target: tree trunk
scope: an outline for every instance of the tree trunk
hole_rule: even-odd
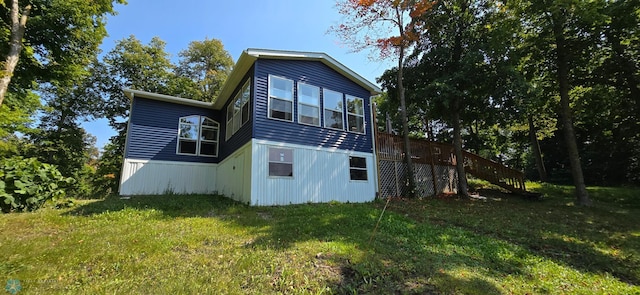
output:
[[[555,16],[553,22],[553,30],[556,43],[557,59],[557,65],[560,100],[560,115],[562,123],[565,143],[567,148],[575,190],[578,205],[587,206],[591,206],[591,201],[587,192],[580,160],[575,133],[571,116],[570,100],[569,95],[569,75],[568,52],[562,26],[562,22],[558,20]]]
[[[405,90],[403,84],[403,68],[404,52],[404,48],[400,48],[397,79],[398,88],[400,103],[400,109],[402,122],[403,134],[404,147],[405,155],[405,162],[407,166],[407,172],[408,196],[411,197],[415,197],[415,181],[413,163],[411,156],[409,133],[407,114],[406,107],[405,94]]]
[[[536,135],[537,131],[534,124],[532,115],[528,115],[529,134],[531,142],[532,151],[534,155],[536,167],[539,175],[540,181],[545,182],[547,181],[547,173],[542,156],[540,148],[539,142]]]
[[[464,197],[469,197],[468,190],[468,186],[466,177],[466,173],[464,167],[464,158],[462,150],[461,124],[460,119],[460,98],[455,98],[453,103],[452,118],[453,129],[454,133],[454,151],[456,159],[456,169],[458,176],[458,195]]]
[[[458,176],[458,195],[466,198],[469,197],[468,191],[468,187],[464,165],[464,158],[462,148],[461,125],[461,121],[460,117],[462,110],[462,98],[457,96],[452,99],[450,108],[452,117],[452,122],[454,134],[454,151],[456,159],[456,169]],[[465,30],[464,23],[460,23],[458,26],[454,42],[454,46],[452,52],[452,59],[451,72],[455,73],[459,70],[463,52],[462,37],[462,32]],[[466,11],[469,4],[465,2],[461,9],[463,15]],[[463,85],[456,81],[456,87],[460,90],[462,90]]]
[[[9,51],[6,58],[0,79],[0,107],[1,107],[8,89],[13,73],[18,62],[20,53],[22,49],[22,39],[24,35],[26,23],[28,17],[31,9],[31,4],[28,4],[25,8],[21,17],[20,14],[18,0],[11,0],[11,9],[10,13],[11,23],[11,31]]]

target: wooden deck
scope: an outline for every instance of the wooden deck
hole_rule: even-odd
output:
[[[464,157],[463,161],[466,172],[476,177],[490,182],[512,192],[525,193],[524,173],[518,170],[513,169],[496,162],[463,150]],[[435,166],[456,166],[456,160],[453,145],[444,143],[435,142],[419,139],[411,139],[410,144],[411,156],[414,163]],[[402,136],[400,136],[384,133],[376,133],[376,149],[378,160],[394,161],[403,162],[405,153]],[[434,182],[434,187],[437,186]]]

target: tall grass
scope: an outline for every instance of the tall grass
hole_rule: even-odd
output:
[[[570,187],[530,183],[529,187],[545,195],[541,201],[527,200],[514,195],[479,189],[482,199],[464,200],[460,199],[392,200],[372,241],[371,234],[384,205],[381,201],[368,204],[316,204],[275,207],[249,207],[219,196],[146,196],[123,200],[116,198],[92,201],[79,201],[77,206],[67,209],[46,209],[38,212],[0,215],[0,279],[20,279],[23,293],[134,293],[157,294],[171,293],[232,294],[382,294],[395,293],[420,294],[640,294],[640,211],[637,188],[588,188],[596,205],[591,208],[575,207]]]

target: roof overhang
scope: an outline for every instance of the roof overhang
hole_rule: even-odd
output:
[[[230,99],[233,92],[257,59],[307,60],[321,62],[349,79],[370,92],[370,96],[379,94],[383,91],[378,87],[342,64],[325,53],[313,52],[289,51],[261,49],[252,49],[250,48],[242,52],[232,71],[225,82],[216,100],[212,103],[199,101],[166,95],[130,89],[124,89],[125,94],[131,101],[135,97],[141,97],[161,101],[205,108],[222,109],[225,103]]]
[[[325,53],[313,52],[288,51],[261,49],[254,49],[250,48],[242,52],[232,72],[228,77],[218,97],[213,104],[214,108],[221,109],[229,98],[230,99],[233,92],[237,86],[257,59],[308,60],[319,61],[361,86],[369,91],[371,95],[375,95],[379,94],[383,91],[378,87],[342,64]]]
[[[162,94],[154,93],[144,91],[129,89],[124,89],[123,91],[128,98],[133,101],[133,97],[139,97],[161,101],[166,102],[191,106],[205,108],[213,108],[213,104],[209,102],[205,102],[189,99],[171,96]]]

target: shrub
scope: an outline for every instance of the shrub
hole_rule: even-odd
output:
[[[47,200],[61,198],[65,196],[65,188],[73,182],[73,178],[64,178],[55,166],[41,162],[34,158],[25,158],[17,156],[0,160],[0,208],[3,212],[20,211],[31,211],[36,210],[42,206]]]

